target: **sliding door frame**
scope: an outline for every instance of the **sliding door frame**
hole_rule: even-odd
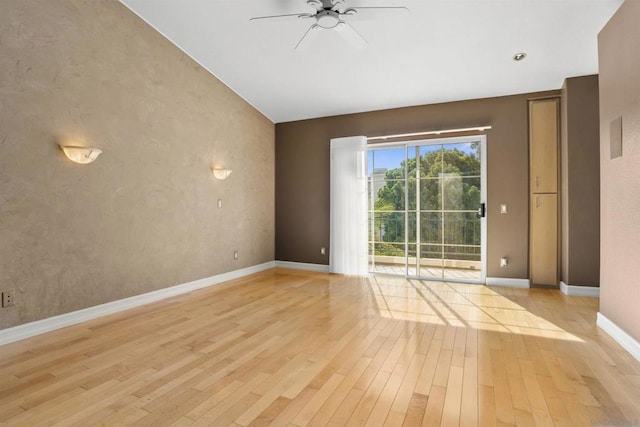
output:
[[[432,145],[444,145],[460,143],[480,142],[480,183],[481,187],[480,192],[480,202],[485,204],[484,215],[481,219],[481,279],[479,280],[448,278],[435,278],[409,275],[409,256],[408,249],[409,233],[408,229],[409,213],[408,168],[405,166],[405,239],[404,243],[405,249],[405,277],[412,279],[433,280],[452,282],[485,284],[486,280],[487,258],[487,223],[488,209],[486,209],[487,203],[487,137],[483,134],[478,135],[473,135],[454,137],[424,139],[383,143],[368,144],[367,151],[399,147],[404,147],[405,157],[405,165],[407,164],[409,149],[419,146]],[[416,215],[417,227],[419,226],[419,214]],[[418,259],[420,249],[416,249],[416,258]],[[420,242],[416,242],[416,248],[419,247]],[[416,268],[416,274],[420,271]],[[374,274],[384,274],[374,272]]]

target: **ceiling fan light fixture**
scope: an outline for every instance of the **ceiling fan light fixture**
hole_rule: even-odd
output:
[[[316,16],[317,24],[321,27],[325,29],[331,29],[336,27],[340,21],[339,15],[334,11],[325,11],[319,12]]]
[[[516,61],[520,61],[524,59],[527,55],[527,54],[523,52],[518,52],[520,53],[516,53],[513,57],[513,60]]]

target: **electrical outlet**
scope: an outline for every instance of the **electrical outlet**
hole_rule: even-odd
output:
[[[217,199],[217,206],[218,208],[222,208],[222,199]]]
[[[325,247],[321,247],[320,250],[321,255],[325,255],[326,254],[326,250]]]
[[[233,254],[234,261],[235,260],[239,259],[238,258],[238,252],[236,249]]]
[[[504,268],[508,266],[508,261],[507,257],[502,257],[500,260],[500,267]]]
[[[500,213],[502,214],[506,214],[508,213],[507,208],[507,204],[501,204],[500,207]]]
[[[9,290],[7,291],[3,291],[2,294],[2,307],[9,307],[14,305],[15,290]]]

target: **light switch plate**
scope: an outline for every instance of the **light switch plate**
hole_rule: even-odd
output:
[[[507,204],[501,204],[500,207],[500,213],[502,214],[506,214],[507,212]]]

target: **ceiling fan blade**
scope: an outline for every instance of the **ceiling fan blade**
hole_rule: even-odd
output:
[[[402,17],[408,15],[409,9],[405,7],[350,7],[341,14],[341,17],[345,17],[350,20],[366,20],[374,18],[378,19],[383,18],[387,19],[397,17]]]
[[[321,0],[307,0],[307,4],[312,7],[319,11],[323,9],[323,1]]]
[[[331,10],[337,11],[344,5],[345,1],[346,0],[331,0]]]
[[[289,20],[293,18],[297,18],[302,19],[313,17],[313,15],[312,14],[302,13],[303,14],[298,13],[298,14],[273,15],[271,16],[263,16],[250,18],[250,21],[267,20],[272,20],[276,21]]]
[[[367,47],[368,43],[348,22],[341,21],[335,28],[338,33],[349,43],[354,47],[358,48],[362,48]]]
[[[319,25],[315,24],[308,29],[300,40],[297,44],[294,49],[296,50],[303,51],[316,39],[319,33],[323,29]]]

